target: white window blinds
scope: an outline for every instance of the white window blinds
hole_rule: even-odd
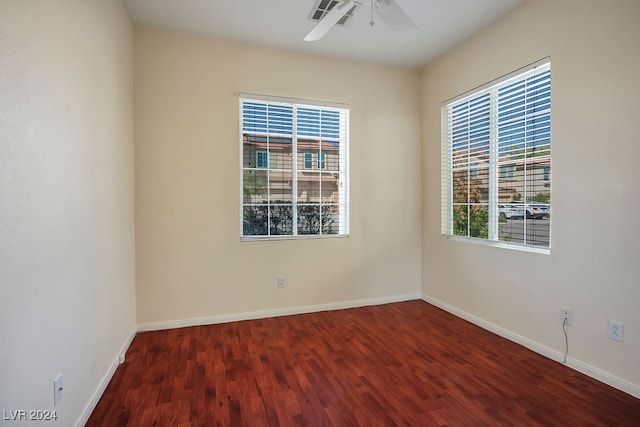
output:
[[[442,112],[442,234],[449,236],[458,236],[542,248],[550,248],[551,184],[551,67],[546,59],[443,104]]]
[[[243,239],[324,236],[346,236],[349,231],[349,170],[348,166],[349,108],[342,105],[250,95],[240,95],[241,156],[242,160],[241,171],[242,192],[241,197],[241,235]]]

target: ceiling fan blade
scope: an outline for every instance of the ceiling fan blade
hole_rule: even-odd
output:
[[[400,37],[405,40],[414,37],[419,33],[419,29],[416,25],[395,0],[376,0],[375,5],[376,12],[389,28]]]
[[[354,0],[343,0],[342,2],[337,4],[328,12],[324,16],[319,22],[304,38],[305,41],[316,41],[320,39],[350,10]]]

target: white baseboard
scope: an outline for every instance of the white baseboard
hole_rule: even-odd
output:
[[[422,300],[476,325],[495,334],[521,345],[535,352],[560,363],[563,363],[563,353],[555,350],[491,323],[439,300],[422,294]],[[575,370],[606,384],[629,394],[640,399],[640,386],[634,384],[571,357],[567,357],[565,365]]]
[[[138,325],[138,332],[170,329],[194,326],[206,325],[257,319],[299,314],[343,309],[375,305],[420,299],[420,294],[411,294],[369,299],[355,300],[342,302],[286,308],[241,313],[175,320],[144,323]]]
[[[137,332],[137,329],[132,330],[115,359],[111,364],[106,374],[105,374],[98,387],[79,419],[75,425],[81,427],[85,425],[107,387],[120,363],[121,356],[125,355],[129,348]]]

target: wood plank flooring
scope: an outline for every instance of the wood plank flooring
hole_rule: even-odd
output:
[[[640,400],[599,382],[475,326],[422,301],[413,301],[352,309],[143,333],[135,337],[124,364],[119,367],[86,426],[539,426],[640,426]]]

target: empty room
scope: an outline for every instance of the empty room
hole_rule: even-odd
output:
[[[640,208],[640,141],[636,124],[640,115],[640,1],[631,0],[0,0],[0,412],[0,425],[103,426],[345,426],[364,425],[459,426],[640,425],[640,224],[634,223]]]

